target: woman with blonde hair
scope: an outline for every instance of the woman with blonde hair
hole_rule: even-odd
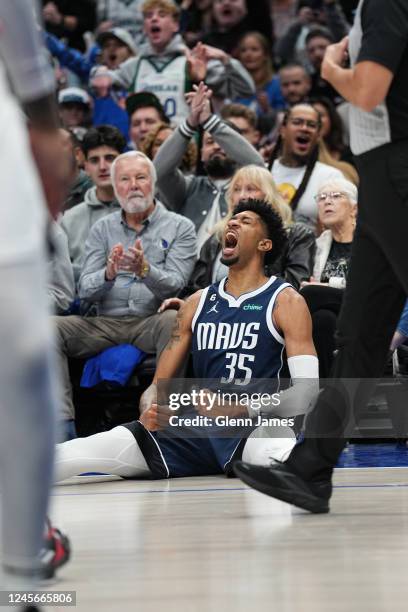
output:
[[[276,275],[290,282],[294,288],[298,289],[303,281],[309,280],[312,273],[315,250],[315,236],[311,229],[301,223],[293,223],[290,207],[280,195],[269,171],[265,168],[254,165],[249,165],[241,168],[235,173],[231,181],[226,195],[229,211],[228,215],[219,223],[215,226],[212,234],[204,243],[187,287],[182,291],[180,297],[185,297],[220,280],[227,275],[228,269],[221,261],[221,254],[222,250],[221,239],[222,232],[225,225],[239,201],[253,199],[259,199],[266,200],[282,218],[288,235],[288,241],[283,253],[272,265],[267,267],[265,271],[268,276]],[[160,311],[170,308],[179,308],[182,302],[181,298],[169,298],[162,303]]]

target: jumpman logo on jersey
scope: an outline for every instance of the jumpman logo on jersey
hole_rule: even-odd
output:
[[[217,310],[217,306],[219,303],[219,301],[215,301],[217,302],[209,309],[211,310],[208,310],[206,314],[211,314],[209,313],[214,312],[218,314],[219,314],[219,311]]]

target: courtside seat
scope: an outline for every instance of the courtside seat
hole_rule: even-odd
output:
[[[80,387],[82,373],[86,360],[74,359],[69,359],[70,376],[73,390],[73,396],[76,413],[76,424],[77,434],[81,437],[108,430],[117,425],[137,419],[139,415],[138,407],[141,394],[150,384],[153,378],[156,366],[156,355],[150,354],[136,368],[129,381],[125,387],[112,385],[104,381],[91,389]]]

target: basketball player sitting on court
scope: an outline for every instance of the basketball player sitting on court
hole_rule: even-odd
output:
[[[272,457],[284,459],[296,442],[291,429],[285,438],[278,437],[266,427],[256,428],[247,440],[235,437],[215,438],[206,436],[191,438],[159,435],[157,431],[169,415],[169,409],[157,405],[157,380],[174,378],[191,351],[195,377],[202,379],[215,379],[231,384],[245,376],[245,383],[261,378],[277,379],[282,365],[282,354],[285,347],[293,386],[281,393],[279,406],[263,405],[263,413],[269,416],[292,417],[309,412],[318,390],[318,362],[312,340],[310,315],[304,300],[288,283],[273,276],[269,278],[264,275],[265,262],[269,264],[282,252],[286,238],[281,219],[268,203],[260,200],[239,201],[224,231],[222,261],[229,267],[228,277],[192,295],[179,311],[172,337],[160,358],[152,385],[146,390],[140,400],[140,420],[85,438],[72,440],[57,446],[56,477],[57,482],[84,472],[101,472],[126,477],[160,478],[219,474],[227,472],[233,461],[241,456],[248,461],[266,466]],[[248,416],[257,416],[251,403],[238,407]]]

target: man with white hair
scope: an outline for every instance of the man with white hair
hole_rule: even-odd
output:
[[[84,263],[79,282],[79,295],[82,303],[96,306],[97,316],[84,318],[80,316],[56,317],[59,357],[62,368],[63,404],[61,417],[65,423],[66,431],[73,433],[75,416],[68,366],[68,357],[79,358],[88,358],[110,347],[123,343],[135,345],[144,352],[160,354],[169,340],[176,313],[172,310],[157,315],[158,308],[164,299],[173,295],[185,286],[194,266],[196,247],[196,239],[194,227],[191,221],[180,215],[169,211],[158,201],[154,199],[156,175],[152,162],[141,152],[127,152],[117,157],[111,165],[112,184],[121,209],[99,220],[92,228],[86,242]]]

